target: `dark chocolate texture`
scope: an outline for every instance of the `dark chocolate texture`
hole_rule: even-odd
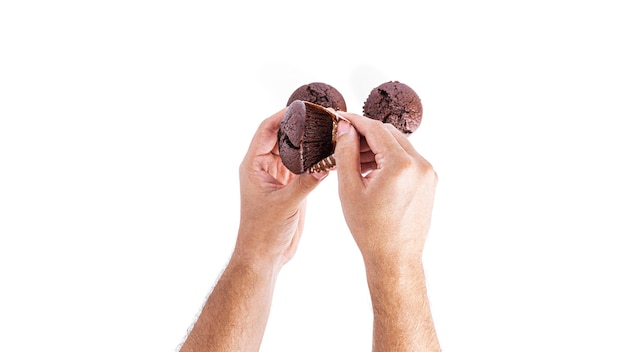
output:
[[[300,100],[295,100],[289,105],[281,122],[278,134],[278,140],[279,154],[284,165],[292,172],[296,174],[301,174],[308,170],[314,165],[334,152],[333,129],[333,116],[321,106]]]
[[[300,87],[294,91],[288,100],[287,105],[288,107],[294,100],[300,100],[309,102],[339,111],[347,111],[346,103],[341,93],[335,88],[325,83],[319,82],[313,82]]]
[[[364,104],[363,110],[364,116],[394,125],[399,130],[407,134],[413,133],[420,125],[422,118],[422,106],[420,98],[414,90],[407,85],[396,81],[391,81],[382,84],[372,90]]]

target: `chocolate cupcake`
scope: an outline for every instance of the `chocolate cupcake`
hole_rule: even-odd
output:
[[[315,82],[303,85],[294,91],[288,100],[287,105],[288,107],[294,100],[300,100],[313,103],[327,108],[331,108],[337,111],[347,111],[345,100],[341,93],[335,88],[325,83],[319,82]]]
[[[363,110],[364,116],[394,125],[397,129],[406,134],[412,134],[419,126],[422,119],[422,106],[420,98],[412,88],[405,84],[395,81],[391,81],[382,84],[372,90],[364,104]]]

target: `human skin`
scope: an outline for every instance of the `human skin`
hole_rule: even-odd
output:
[[[340,113],[352,123],[339,122],[336,151],[339,194],[346,222],[363,257],[374,314],[373,351],[440,351],[429,306],[421,257],[430,222],[437,176],[430,164],[416,152],[405,136],[392,126],[354,114]],[[241,208],[240,227],[234,251],[230,261],[206,302],[196,322],[182,346],[180,351],[259,351],[270,310],[274,287],[280,270],[295,254],[304,224],[305,198],[328,173],[294,175],[284,167],[278,155],[276,134],[285,109],[261,123],[240,166]]]
[[[339,195],[345,219],[364,260],[367,280],[373,308],[373,351],[441,351],[434,326],[427,294],[422,259],[422,254],[430,223],[437,180],[437,175],[430,163],[419,154],[405,136],[394,127],[356,114],[341,113],[350,123],[343,121],[339,123],[335,157],[337,165]]]
[[[276,136],[285,108],[262,122],[254,136],[239,169],[241,206],[239,231],[234,251],[228,264],[204,305],[199,316],[180,349],[181,352],[259,351],[270,310],[276,279],[281,269],[295,254],[303,229],[306,205],[306,196],[327,176],[327,172],[296,175],[287,170],[279,157]]]

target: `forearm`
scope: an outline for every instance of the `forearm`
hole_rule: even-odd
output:
[[[206,302],[199,317],[181,349],[181,352],[230,351],[258,351],[261,343],[269,314],[276,277],[278,272],[273,264],[264,262],[254,262],[233,257]]]
[[[368,284],[371,296],[374,315],[373,344],[373,351],[440,351],[440,348],[431,314],[429,301],[427,295],[424,271],[421,261],[418,257],[410,257],[404,258],[394,258],[388,261],[379,259],[366,265]]]

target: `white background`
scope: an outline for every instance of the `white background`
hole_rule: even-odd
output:
[[[0,351],[175,351],[229,258],[238,228],[238,166],[260,121],[282,108],[293,90],[304,83],[327,82],[343,92],[350,111],[359,113],[370,90],[384,81],[399,80],[415,88],[425,105],[423,123],[410,140],[433,165],[441,178],[425,258],[432,309],[442,347],[447,351],[626,351],[625,256],[626,215],[625,124],[626,69],[624,12],[618,1],[447,1],[429,2],[367,1],[346,3],[324,0],[313,3],[278,1],[207,2],[199,1],[6,1],[0,4]],[[334,172],[309,196],[307,222],[298,253],[280,275],[262,351],[368,351],[371,343],[371,312],[361,259],[342,219]]]

